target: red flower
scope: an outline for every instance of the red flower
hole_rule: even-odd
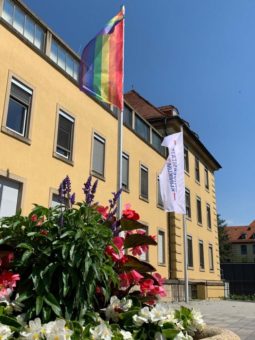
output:
[[[139,220],[140,217],[138,213],[134,210],[130,209],[131,205],[130,204],[126,204],[125,206],[125,210],[122,211],[122,216],[126,218],[126,219],[135,220]]]
[[[14,273],[7,271],[5,271],[0,274],[0,295],[4,295],[9,294],[8,289],[13,289],[15,286],[16,288],[16,281],[20,280],[20,278],[19,274],[12,274]]]
[[[145,296],[147,293],[151,293],[151,292],[154,288],[153,280],[151,279],[146,279],[140,282],[140,287],[141,291]]]
[[[45,219],[44,215],[43,217],[41,217],[38,221],[36,225],[37,227],[41,227],[41,226],[45,220]]]
[[[108,208],[109,210],[108,206],[104,207],[100,205],[101,206],[99,206],[95,209],[99,212],[97,213],[100,213],[105,220],[108,216]]]
[[[133,281],[133,283],[138,284],[141,279],[144,278],[140,273],[135,270],[133,270],[130,272],[130,276]]]
[[[118,250],[117,252],[116,249],[111,246],[107,246],[105,250],[106,254],[110,256],[114,262],[117,262],[121,260],[124,256],[124,251],[123,247],[124,243],[124,239],[122,237],[118,237],[118,236],[113,238],[113,242],[116,247]]]
[[[164,288],[161,286],[154,286],[154,287],[151,291],[152,294],[161,296],[162,297],[166,296],[167,295]]]
[[[165,281],[165,279],[161,277],[162,276],[158,273],[155,273],[152,275],[153,277],[157,282],[159,286],[163,285]]]
[[[46,236],[48,235],[48,231],[44,229],[42,229],[41,231],[40,229],[40,234]]]
[[[36,214],[33,214],[31,217],[31,221],[34,222],[36,222],[38,218]]]
[[[121,287],[129,287],[131,285],[130,276],[128,273],[124,272],[124,273],[119,274],[120,283]]]

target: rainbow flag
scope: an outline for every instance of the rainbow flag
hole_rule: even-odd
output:
[[[81,58],[79,77],[79,81],[80,89],[85,92],[106,103],[112,104],[121,110],[123,110],[123,63],[124,41],[124,6],[119,13],[107,23],[106,27],[98,33],[98,35],[87,44],[83,51]]]

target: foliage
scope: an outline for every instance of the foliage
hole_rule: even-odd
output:
[[[219,243],[220,262],[223,263],[227,261],[230,257],[231,253],[231,245],[229,242],[228,235],[225,229],[225,228],[227,225],[226,221],[225,220],[221,218],[220,214],[217,214],[218,233]]]

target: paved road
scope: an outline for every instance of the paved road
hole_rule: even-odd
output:
[[[202,312],[204,319],[207,324],[229,329],[239,335],[242,340],[255,340],[255,302],[228,301],[225,300],[221,301],[193,301],[188,305]]]

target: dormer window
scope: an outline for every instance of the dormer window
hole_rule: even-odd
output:
[[[247,235],[246,233],[242,233],[240,237],[240,239],[246,239]]]
[[[254,232],[251,236],[251,239],[255,239],[255,234]]]

